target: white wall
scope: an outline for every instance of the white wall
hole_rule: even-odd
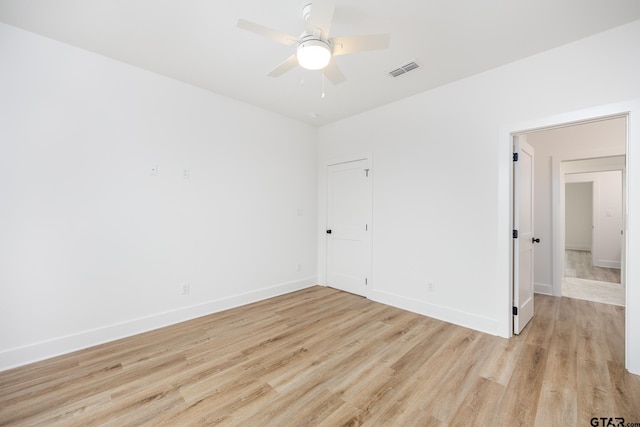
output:
[[[640,38],[640,20],[632,24],[477,75],[321,128],[319,132],[319,162],[371,152],[373,159],[373,259],[372,298],[483,331],[506,336],[510,335],[510,246],[509,133],[581,116],[575,111],[640,98],[640,57],[637,53],[637,42]],[[640,297],[629,302],[630,319],[628,323],[630,367],[640,372]],[[319,187],[319,273],[324,273],[325,172],[321,169]],[[629,175],[630,215],[629,229],[640,228],[640,193],[632,190],[633,177]],[[631,137],[629,155],[630,168],[640,169],[640,154],[632,157],[633,149],[640,145],[639,136]],[[640,256],[640,242],[630,238],[629,257]],[[629,269],[629,293],[638,293],[631,284],[640,273]],[[593,108],[594,114],[609,114],[611,108]],[[429,279],[436,283],[436,292],[426,291]]]
[[[593,181],[586,181],[584,182],[566,182],[565,187],[565,230],[566,234],[565,239],[565,249],[585,251],[591,251],[592,247],[593,205]]]
[[[598,173],[595,183],[596,187],[596,197],[597,203],[595,207],[595,239],[593,251],[593,264],[596,266],[612,268],[620,268],[621,264],[622,224],[622,171],[608,171]]]
[[[0,301],[0,365],[2,369],[311,285],[317,282],[316,224],[317,200],[317,131],[307,125],[57,42],[0,24]],[[182,282],[190,283],[191,293],[183,297],[177,290]],[[149,175],[153,164],[158,165],[158,176]],[[189,168],[190,178],[182,179],[182,168]]]

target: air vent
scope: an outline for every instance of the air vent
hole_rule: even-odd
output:
[[[415,60],[404,65],[389,72],[389,76],[394,77],[398,77],[420,67],[418,63]]]

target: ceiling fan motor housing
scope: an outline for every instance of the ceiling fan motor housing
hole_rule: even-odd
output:
[[[301,38],[298,44],[296,54],[299,64],[304,68],[310,70],[318,70],[327,66],[331,58],[332,52],[332,45],[327,41],[323,40],[316,36],[310,35],[306,35]]]

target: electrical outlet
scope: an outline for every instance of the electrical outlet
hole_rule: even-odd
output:
[[[435,292],[435,283],[433,281],[429,281],[427,284],[427,290],[430,292]]]
[[[182,295],[186,295],[190,293],[190,286],[188,282],[184,282],[186,283],[182,283],[179,287],[179,291]]]

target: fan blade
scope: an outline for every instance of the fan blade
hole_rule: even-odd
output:
[[[378,34],[374,35],[351,36],[343,37],[337,37],[330,39],[330,41],[333,47],[333,55],[342,55],[372,50],[384,49],[389,47],[390,38],[390,34]]]
[[[335,0],[313,0],[312,2],[311,11],[306,23],[306,30],[308,34],[314,35],[318,36],[324,40],[328,39],[332,23],[335,6]]]
[[[237,27],[271,39],[279,43],[290,46],[298,43],[299,38],[293,35],[288,34],[248,21],[242,19],[238,19]]]
[[[298,61],[295,53],[289,57],[280,64],[267,75],[273,77],[278,77],[290,70],[294,68],[298,65]]]
[[[324,76],[328,79],[335,85],[337,85],[345,81],[346,79],[344,75],[333,58],[332,58],[327,66],[323,70]]]

